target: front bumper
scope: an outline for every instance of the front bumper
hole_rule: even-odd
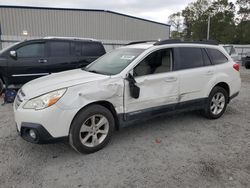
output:
[[[18,131],[23,138],[28,141],[36,143],[43,142],[43,140],[47,142],[47,140],[52,140],[63,137],[68,137],[71,123],[77,111],[76,109],[67,109],[69,110],[62,109],[56,105],[56,104],[50,107],[41,110],[23,109],[22,105],[24,105],[26,101],[23,101],[21,104],[17,105],[15,100],[14,107],[14,116]],[[39,140],[42,140],[40,141],[35,141],[29,139],[24,136],[28,135],[26,133],[29,128],[33,128],[41,135]]]
[[[66,141],[68,140],[68,137],[60,137],[54,138],[42,125],[34,123],[23,122],[21,125],[21,127],[20,132],[17,127],[18,134],[25,140],[29,142],[35,143],[38,144],[43,144],[59,142]],[[30,131],[31,129],[35,134],[35,138],[31,137],[29,133]]]

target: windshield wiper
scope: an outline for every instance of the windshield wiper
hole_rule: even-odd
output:
[[[93,73],[105,75],[112,75],[109,73],[107,73],[94,70],[90,70],[85,68],[82,68],[82,70]]]
[[[86,70],[89,72],[100,74],[102,74],[100,72],[93,70]]]
[[[105,75],[104,73],[94,70],[90,70],[84,69],[82,70],[93,73]]]

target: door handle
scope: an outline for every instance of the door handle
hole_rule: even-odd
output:
[[[45,59],[39,59],[38,62],[41,63],[47,63],[47,60]]]
[[[177,78],[175,77],[168,77],[164,79],[166,82],[173,82],[177,80]]]
[[[209,71],[208,70],[206,74],[209,75],[213,75],[214,73],[214,71],[210,70]]]

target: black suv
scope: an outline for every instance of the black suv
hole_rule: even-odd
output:
[[[21,85],[31,80],[51,73],[84,67],[99,57],[106,53],[104,48],[101,42],[93,39],[70,38],[50,37],[40,39],[28,40],[21,42],[15,44],[11,46],[0,51],[0,94],[3,89],[3,85]]]

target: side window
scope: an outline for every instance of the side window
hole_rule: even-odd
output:
[[[85,56],[100,56],[106,53],[105,52],[105,51],[103,47],[100,43],[94,42],[86,42],[82,44],[82,55]]]
[[[201,48],[187,47],[181,47],[176,49],[178,49],[178,50],[179,67],[178,68],[179,70],[184,69],[194,68],[198,67],[202,67],[204,65],[203,61],[203,57],[202,50]]]
[[[70,54],[70,43],[68,42],[58,41],[54,41],[56,42],[50,42],[50,56],[55,57],[62,57],[69,56]]]
[[[220,64],[228,62],[228,59],[227,58],[223,53],[216,49],[213,49],[207,48],[207,51],[209,56],[212,61],[213,64]]]
[[[74,56],[81,56],[81,43],[79,42],[72,42],[71,45],[71,55]]]
[[[212,64],[205,49],[202,49],[203,61],[205,66],[208,66]]]
[[[168,72],[171,70],[172,58],[172,50],[170,49],[162,49],[164,50],[159,50],[155,52],[152,53],[142,60],[134,69],[134,76],[141,76],[150,74],[154,74]]]
[[[19,48],[19,49],[16,50],[18,58],[22,58],[37,57],[43,57],[45,54],[45,44],[43,43],[36,43],[32,44],[29,44]]]

